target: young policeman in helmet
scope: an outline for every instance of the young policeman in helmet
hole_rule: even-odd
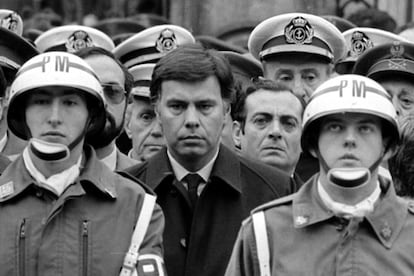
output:
[[[327,81],[317,88],[304,112],[302,144],[302,148],[318,158],[320,166],[320,172],[303,185],[297,193],[266,204],[253,211],[252,216],[243,223],[225,275],[318,275],[414,275],[414,266],[411,256],[414,252],[414,243],[411,237],[414,230],[414,204],[396,196],[392,182],[378,175],[378,167],[381,161],[387,159],[391,154],[399,136],[395,110],[385,89],[373,80],[355,75],[342,75]]]
[[[105,104],[101,85],[90,66],[80,58],[72,54],[61,52],[48,52],[34,57],[24,64],[18,72],[12,84],[7,118],[10,129],[16,136],[29,141],[21,156],[8,166],[0,178],[0,221],[5,222],[0,229],[0,275],[16,275],[35,271],[37,275],[92,275],[119,275],[138,218],[142,210],[143,202],[147,197],[143,189],[135,183],[115,174],[98,160],[91,146],[84,144],[85,136],[92,138],[105,124]],[[154,270],[163,273],[161,237],[164,223],[163,215],[159,207],[155,206],[154,210],[149,213],[150,221],[139,252],[139,258]],[[140,260],[138,269],[144,264]]]

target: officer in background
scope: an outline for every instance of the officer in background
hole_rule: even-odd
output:
[[[385,44],[372,48],[359,57],[354,67],[353,72],[360,75],[366,76],[380,83],[392,97],[392,101],[399,117],[402,119],[406,116],[414,114],[414,45],[410,43],[396,41],[394,42]]]
[[[195,44],[195,39],[189,31],[181,26],[169,24],[162,24],[164,25],[159,25],[148,28],[136,34],[119,44],[113,51],[114,55],[128,68],[137,65],[145,63],[155,63],[167,53],[181,45],[190,44]]]
[[[0,221],[7,223],[0,228],[0,275],[34,274],[41,275],[119,275],[125,257],[130,245],[133,232],[138,218],[144,207],[144,200],[151,197],[137,184],[114,173],[98,160],[92,147],[84,143],[86,139],[100,139],[99,134],[106,121],[105,101],[101,85],[91,67],[80,58],[72,54],[63,52],[49,52],[35,56],[21,67],[11,87],[9,107],[7,118],[9,128],[16,135],[29,142],[22,155],[8,166],[0,178]],[[147,231],[143,232],[143,243],[135,253],[139,254],[138,270],[140,275],[163,275],[162,252],[162,235],[164,220],[161,209],[157,206],[148,212],[149,220]],[[130,262],[131,270],[135,267],[134,262]]]
[[[143,163],[132,167],[126,171],[144,182],[154,190],[157,195],[157,201],[163,209],[166,219],[166,228],[164,232],[165,259],[168,274],[186,276],[223,275],[241,222],[253,208],[260,204],[290,193],[290,180],[289,176],[277,170],[256,162],[242,158],[220,143],[226,113],[230,112],[229,104],[233,91],[233,78],[230,66],[224,57],[214,50],[207,50],[198,45],[183,45],[161,58],[154,69],[150,90],[150,97],[155,105],[155,110],[168,146]]]
[[[408,42],[407,40],[400,36],[390,32],[378,29],[366,27],[358,27],[347,30],[343,33],[347,46],[347,55],[343,58],[338,61],[335,65],[335,71],[339,74],[348,74],[352,73],[353,68],[357,59],[366,51],[376,46],[377,46],[395,41],[399,41]]]
[[[113,50],[115,46],[110,37],[101,31],[94,28],[80,25],[66,25],[64,26],[55,27],[41,34],[34,42],[39,52],[58,51],[73,53],[81,49],[89,47],[100,47],[109,51]]]
[[[150,84],[153,71],[155,64],[141,64],[132,67],[128,70],[132,75],[135,82],[130,94],[130,103],[128,104],[125,125],[125,132],[132,141],[132,149],[129,151],[128,156],[133,159],[143,162],[147,160],[161,149],[165,144],[165,140],[159,123],[156,119],[154,108],[150,100]]]
[[[346,47],[345,40],[341,33],[333,24],[319,16],[303,13],[289,13],[272,17],[261,22],[251,33],[248,44],[249,50],[255,58],[261,61],[264,71],[264,77],[273,80],[283,83],[292,89],[294,93],[301,97],[307,102],[316,88],[322,83],[330,78],[334,73],[334,64],[346,54]],[[305,181],[318,171],[319,167],[316,160],[311,156],[305,153],[301,156],[295,172]]]
[[[302,143],[302,149],[318,157],[321,172],[303,185],[297,193],[261,206],[254,211],[252,217],[244,222],[239,233],[227,271],[225,275],[277,275],[279,270],[288,275],[347,275],[351,270],[354,275],[410,275],[414,273],[411,257],[414,252],[414,243],[411,237],[414,230],[414,203],[403,200],[396,195],[392,182],[378,175],[378,165],[392,155],[399,138],[397,116],[388,94],[379,84],[368,78],[356,75],[341,75],[325,82],[314,93],[304,112]]]
[[[8,99],[9,87],[15,77],[17,71],[21,66],[25,62],[34,56],[38,54],[37,49],[22,37],[23,22],[19,15],[13,11],[1,9],[0,12],[0,66],[4,74],[1,74],[0,103],[0,151],[3,155],[12,160],[16,159],[20,154],[26,145],[27,142],[15,136],[12,132],[8,131],[6,119]]]

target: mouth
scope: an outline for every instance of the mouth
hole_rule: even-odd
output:
[[[42,134],[43,137],[64,137],[66,136],[61,133],[62,132],[55,131],[49,131]]]
[[[270,151],[275,151],[284,152],[285,150],[284,148],[276,146],[266,146],[268,147],[264,147],[263,150]]]
[[[344,160],[358,161],[359,160],[355,155],[351,154],[346,154],[344,155],[339,159]]]

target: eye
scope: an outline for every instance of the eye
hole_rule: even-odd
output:
[[[298,122],[295,118],[291,117],[287,117],[289,118],[281,118],[281,123],[286,131],[289,132],[291,132],[298,128]]]
[[[412,106],[414,103],[413,99],[412,99],[408,97],[400,97],[399,100],[401,104],[402,107],[407,109],[412,107]]]
[[[142,114],[140,115],[142,116],[140,116],[142,120],[146,123],[148,123],[152,122],[155,117],[155,114],[153,113],[147,112]]]
[[[172,102],[168,104],[168,108],[174,113],[179,113],[183,111],[186,107],[187,106],[183,103],[177,102]]]
[[[317,79],[317,75],[314,73],[306,73],[303,77],[303,78],[306,82],[311,84],[314,83]]]
[[[281,74],[277,76],[276,79],[276,80],[284,82],[289,82],[293,80],[293,77],[289,74]]]
[[[360,132],[363,133],[370,133],[375,131],[375,126],[370,124],[363,124],[365,125],[361,125],[359,128]]]
[[[340,132],[343,128],[341,124],[334,122],[332,123],[328,123],[325,127],[326,130],[332,132]]]
[[[255,116],[252,120],[252,122],[255,126],[259,128],[263,128],[267,126],[270,120],[270,119],[265,116],[261,115],[257,116]]]
[[[213,104],[209,103],[202,103],[197,106],[199,110],[200,110],[204,113],[208,112],[213,108]]]

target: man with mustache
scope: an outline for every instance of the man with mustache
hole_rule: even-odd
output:
[[[291,192],[289,176],[280,171],[241,157],[220,143],[222,132],[227,114],[230,110],[230,100],[234,89],[231,68],[225,57],[214,50],[205,50],[199,45],[183,45],[168,53],[159,60],[154,70],[150,88],[150,96],[155,106],[155,110],[165,138],[167,147],[161,150],[146,162],[125,170],[144,182],[153,189],[157,195],[157,201],[163,209],[166,219],[166,228],[164,232],[164,242],[166,266],[169,275],[194,276],[223,275],[241,221],[248,216],[251,210],[260,204],[287,194]]]
[[[130,158],[117,149],[115,142],[117,138],[123,130],[128,97],[133,85],[133,78],[127,69],[116,59],[112,53],[105,49],[98,47],[90,47],[79,50],[76,54],[83,59],[93,68],[101,82],[107,103],[107,119],[105,127],[98,139],[88,141],[96,150],[98,158],[106,164],[112,171],[121,171],[137,163],[136,161]]]
[[[252,216],[243,223],[225,275],[349,275],[412,275],[414,271],[413,263],[410,257],[414,252],[414,243],[411,238],[414,228],[414,203],[396,196],[392,181],[379,175],[378,170],[380,163],[392,156],[399,139],[399,132],[396,112],[389,95],[383,87],[371,79],[356,75],[342,75],[323,83],[314,93],[304,112],[301,148],[319,159],[320,172],[309,180],[293,195],[268,203],[254,210]]]
[[[236,146],[240,147],[240,152],[244,157],[259,161],[282,170],[289,174],[294,179],[295,186],[294,190],[303,183],[295,172],[296,165],[301,154],[300,139],[302,131],[301,125],[302,121],[302,116],[305,105],[303,99],[294,94],[291,89],[284,85],[276,83],[270,80],[258,79],[253,86],[247,88],[246,93],[239,98],[234,113],[237,114],[233,126],[233,136]]]

